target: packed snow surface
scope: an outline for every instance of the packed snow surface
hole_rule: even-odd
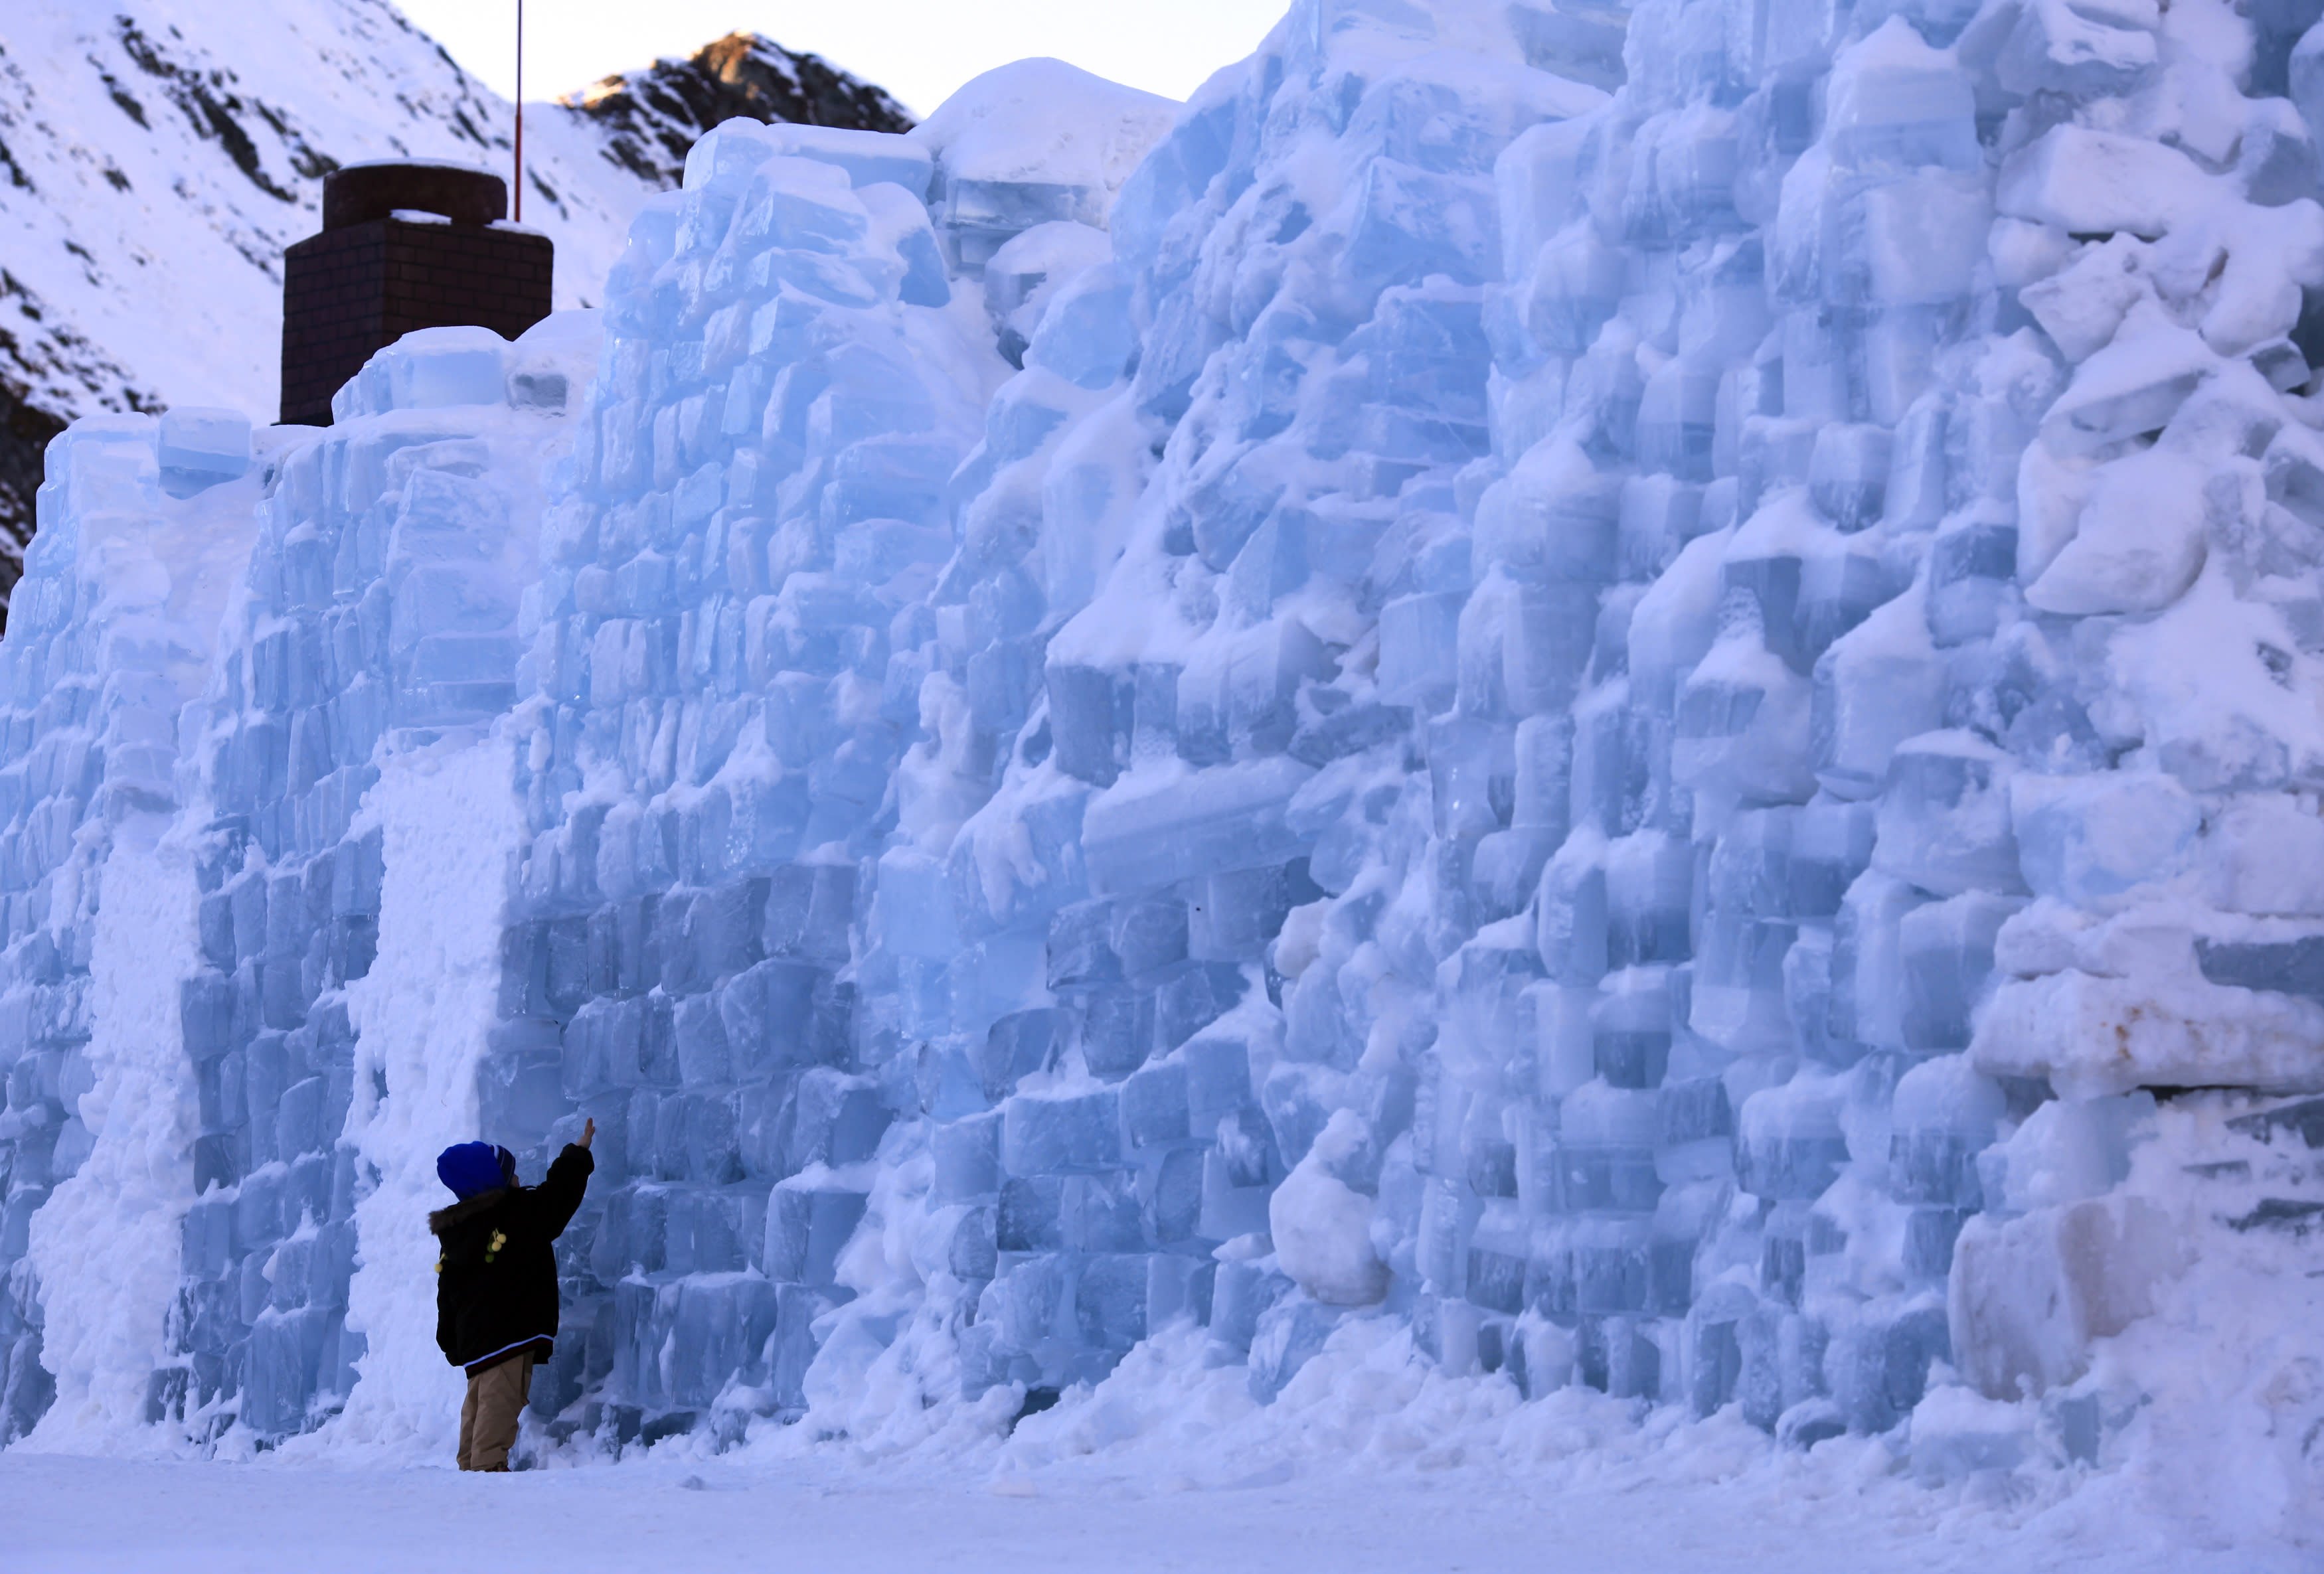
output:
[[[226,415],[85,422],[56,444],[25,597],[0,653],[0,1057],[9,1063],[0,1427],[32,1450],[270,1454],[269,1468],[439,1459],[454,1383],[422,1338],[428,1160],[473,1132],[541,1164],[593,1118],[599,1169],[562,1256],[566,1330],[536,1379],[524,1458],[705,1460],[704,1485],[884,1459],[1038,1495],[1047,1478],[1214,1487],[1306,1484],[1290,1515],[1334,1519],[1327,1460],[1518,1472],[1517,1493],[1630,1486],[1607,1556],[1660,1529],[1665,1496],[1717,1479],[1727,1527],[1839,1493],[1918,1568],[2232,1553],[2250,1568],[2324,1537],[2324,414],[2315,402],[2324,230],[2309,109],[2324,118],[2324,34],[2285,12],[1653,1],[1628,17],[1581,5],[1299,0],[1263,49],[1176,111],[1044,61],[983,77],[908,138],[729,124],[694,146],[681,191],[646,203],[595,313],[557,317],[515,345],[456,328],[407,338],[342,391],[327,433],[257,439]],[[178,989],[177,1056],[150,1044],[157,982],[118,967],[133,944]],[[176,1269],[106,1272],[106,1219]],[[352,1488],[457,1506],[466,1490],[408,1477]]]
[[[491,1480],[431,1468],[101,1460],[10,1453],[0,1460],[0,1505],[9,1512],[11,1569],[20,1574],[134,1574],[162,1565],[191,1574],[242,1574],[297,1547],[302,1566],[336,1574],[402,1574],[411,1568],[474,1562],[518,1574],[676,1561],[705,1574],[834,1566],[875,1574],[1001,1574],[1027,1568],[1099,1567],[1135,1574],[1207,1569],[1327,1569],[1351,1574],[1531,1574],[1548,1565],[1570,1574],[1858,1574],[1869,1566],[1919,1574],[2103,1570],[2105,1574],[2297,1574],[2301,1553],[2158,1545],[2147,1523],[2094,1493],[2061,1502],[1999,1502],[1882,1479],[1860,1462],[1771,1458],[1755,1433],[1708,1439],[1677,1471],[1644,1470],[1583,1424],[1541,1456],[1511,1450],[1507,1468],[1434,1460],[1392,1474],[1322,1467],[1313,1448],[1269,1465],[1185,1457],[1167,1467],[1096,1463],[1032,1471],[1007,1461],[899,1471],[843,1458],[780,1460],[658,1459],[614,1471],[550,1471]]]

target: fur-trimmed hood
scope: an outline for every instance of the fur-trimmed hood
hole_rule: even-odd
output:
[[[429,1224],[431,1233],[440,1236],[462,1222],[495,1206],[510,1194],[511,1188],[500,1187],[481,1192],[429,1214]]]

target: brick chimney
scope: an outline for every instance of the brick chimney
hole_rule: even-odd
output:
[[[502,225],[507,210],[506,186],[497,175],[453,164],[359,163],[326,176],[321,233],[290,247],[285,254],[281,421],[285,424],[329,425],[331,396],[376,352],[417,328],[480,325],[512,340],[550,313],[553,244],[546,236]]]

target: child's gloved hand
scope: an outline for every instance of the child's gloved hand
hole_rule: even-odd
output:
[[[594,1118],[589,1118],[586,1122],[584,1130],[577,1141],[577,1145],[586,1150],[591,1148],[595,1134],[595,1124]]]

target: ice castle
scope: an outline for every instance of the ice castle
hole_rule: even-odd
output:
[[[512,345],[480,329],[429,329],[375,356],[318,432],[198,411],[82,422],[58,438],[0,663],[1,1429],[161,1426],[198,1438],[426,1433],[452,1377],[431,1345],[433,1154],[479,1134],[520,1150],[528,1174],[593,1117],[601,1168],[562,1256],[567,1332],[533,1395],[543,1435],[608,1444],[973,1403],[1089,1383],[1174,1322],[1270,1399],[1352,1319],[1391,1319],[1442,1368],[1742,1416],[1791,1443],[1913,1426],[1916,1466],[2047,1450],[2094,1460],[2150,1395],[2103,1351],[2196,1265],[2324,1213],[2295,1159],[2323,1128],[2324,1035],[2324,437],[2310,356],[2324,355],[2324,35],[2313,0],[1298,0],[1263,48],[1179,107],[1038,60],[982,78],[908,137],[729,123],[638,221],[599,314],[557,316]]]

